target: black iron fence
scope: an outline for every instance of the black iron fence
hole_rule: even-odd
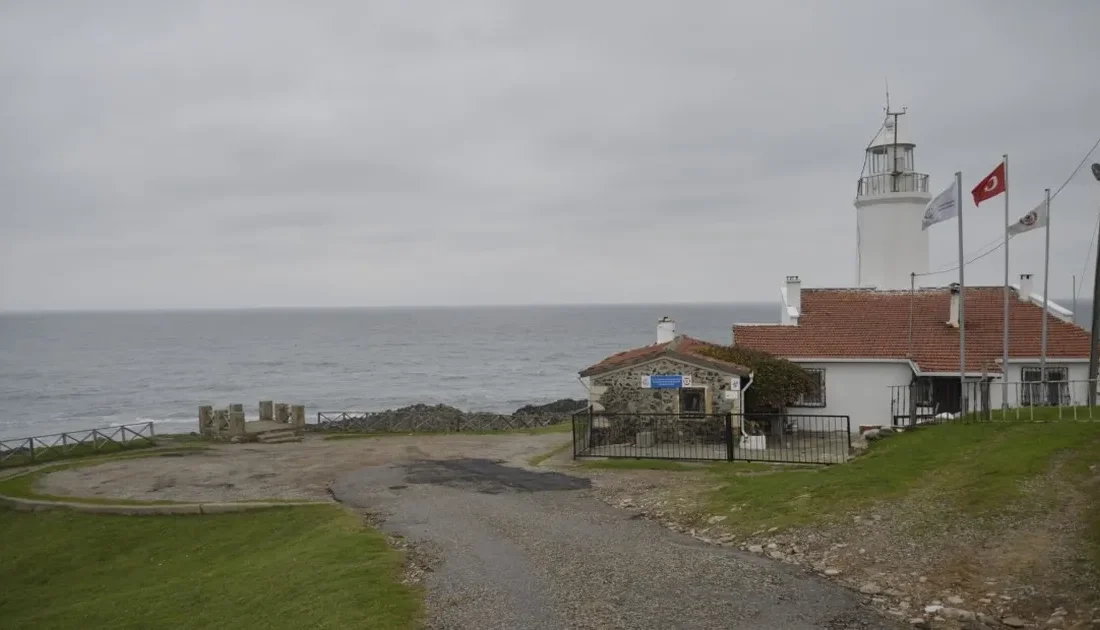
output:
[[[851,441],[850,423],[848,416],[774,413],[770,414],[666,414],[607,413],[589,409],[573,414],[573,439],[574,457],[645,458],[684,460],[711,460],[825,464],[842,463],[848,459]]]
[[[1049,378],[1045,381],[1028,381],[1003,383],[995,380],[967,381],[964,386],[958,379],[930,379],[901,386],[891,386],[891,419],[894,426],[910,426],[956,422],[1000,421],[1048,421],[1057,420],[1100,421],[1100,407],[1089,404],[1089,392],[1097,387],[1096,381]]]

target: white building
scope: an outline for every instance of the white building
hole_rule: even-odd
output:
[[[858,265],[856,286],[889,290],[910,288],[910,273],[928,270],[929,245],[927,232],[921,230],[924,209],[930,200],[928,175],[915,171],[914,145],[905,130],[901,114],[889,114],[879,132],[865,151],[865,174],[860,180],[855,201],[857,225]]]
[[[908,420],[911,398],[915,398],[922,414],[952,413],[984,405],[997,410],[1002,403],[1002,382],[1007,382],[1008,405],[1015,407],[1037,404],[1085,404],[1089,333],[1072,323],[1072,313],[1051,302],[1048,317],[1047,381],[1047,388],[1026,383],[1038,381],[1043,296],[1033,294],[1030,275],[1023,275],[1010,300],[1009,366],[1002,365],[1003,286],[965,288],[966,345],[966,394],[960,381],[959,296],[956,287],[922,288],[910,293],[910,273],[928,271],[928,234],[920,229],[923,210],[929,200],[927,176],[914,171],[913,143],[897,126],[896,116],[891,116],[867,151],[869,174],[861,179],[856,201],[859,259],[857,288],[804,289],[798,276],[790,276],[780,290],[782,305],[779,325],[734,325],[732,342],[789,359],[809,369],[818,380],[818,390],[797,403],[805,413],[849,415],[853,430],[860,425],[902,424]]]

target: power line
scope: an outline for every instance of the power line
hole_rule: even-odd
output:
[[[1051,195],[1052,200],[1073,179],[1095,151],[1100,145],[1100,137],[1094,144],[1067,178]],[[995,241],[991,241],[977,250],[980,251],[991,244],[997,241],[997,245],[994,248],[980,254],[971,259],[967,260],[964,264],[971,264],[998,250],[1006,243],[999,236]],[[921,277],[941,274],[951,272],[959,269],[960,264],[955,264],[952,267],[933,272],[921,273],[916,274],[917,277]],[[1089,249],[1086,253],[1085,263],[1086,267],[1092,247],[1092,242],[1090,241]],[[1098,230],[1094,228],[1093,240]],[[1098,215],[1098,222],[1100,222],[1100,215]]]

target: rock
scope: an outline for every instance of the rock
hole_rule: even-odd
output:
[[[910,624],[916,628],[925,629],[929,627],[924,618],[922,617],[914,617],[909,620]]]
[[[772,533],[777,531],[778,529],[778,527],[772,527],[767,530],[767,533]]]
[[[882,436],[881,429],[872,429],[862,433],[861,437],[865,440],[869,441],[873,441],[878,439]]]
[[[918,578],[918,582],[923,583],[927,582],[927,577],[923,576],[921,576]]]
[[[866,583],[860,587],[859,591],[863,594],[874,595],[881,593],[881,588],[877,584],[873,583]]]
[[[764,553],[764,548],[760,545],[748,545],[748,551],[752,553]]]
[[[769,543],[766,547],[770,550],[776,550],[779,546],[775,543]]]
[[[901,598],[904,594],[896,589],[888,588],[883,592],[888,596],[896,598]]]
[[[924,608],[925,613],[930,614],[935,614],[942,610],[944,606],[936,604],[928,605]]]
[[[619,508],[626,508],[635,507],[635,504],[631,497],[627,497],[622,499],[619,503]]]
[[[865,554],[866,553],[866,549],[862,548],[857,551],[861,554]]]
[[[1002,619],[1001,622],[1005,625],[1012,628],[1021,628],[1026,627],[1027,623],[1018,617],[1010,616]]]
[[[723,521],[726,520],[727,516],[721,515],[714,515],[707,520],[707,524],[714,525]]]
[[[767,555],[772,558],[777,560],[781,560],[785,557],[783,553],[779,551],[770,550]]]
[[[735,536],[731,534],[725,534],[720,537],[719,540],[724,543],[729,543],[734,541],[735,540]]]
[[[976,615],[978,620],[988,625],[992,625],[996,623],[996,620],[988,615],[983,613],[979,612]]]
[[[832,568],[828,568],[830,569],[825,569],[824,574],[824,575],[829,576],[836,576],[840,574],[841,572],[840,570]]]
[[[975,613],[971,611],[952,607],[946,607],[939,611],[940,615],[948,619],[964,621],[972,621],[976,619]]]
[[[952,595],[946,598],[947,603],[954,605],[960,605],[964,603],[964,599],[961,597],[956,595]]]

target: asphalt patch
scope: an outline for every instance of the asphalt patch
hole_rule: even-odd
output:
[[[535,492],[588,489],[591,485],[588,479],[575,477],[555,472],[537,472],[504,465],[500,462],[482,459],[455,459],[451,460],[417,461],[404,466],[406,481],[411,484],[424,484],[444,486],[487,494],[499,494],[510,491]]]

